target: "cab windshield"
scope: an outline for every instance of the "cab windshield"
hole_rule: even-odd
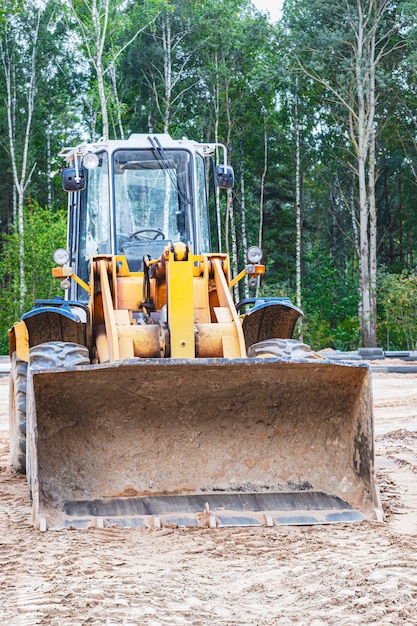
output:
[[[190,210],[192,199],[192,191],[190,181],[190,154],[184,150],[164,150],[160,152],[149,149],[145,150],[119,150],[114,153],[114,207],[116,219],[116,253],[125,255],[131,270],[138,271],[143,267],[143,255],[149,255],[154,258],[158,258],[169,241],[192,242],[193,235],[190,223]]]

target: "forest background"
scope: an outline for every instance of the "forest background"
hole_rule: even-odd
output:
[[[417,320],[417,0],[284,0],[281,20],[273,24],[247,0],[2,0],[0,12],[0,258],[2,293],[0,305],[0,352],[7,352],[7,330],[35,300],[63,293],[50,277],[52,250],[66,244],[66,199],[60,181],[61,148],[103,138],[126,138],[133,132],[168,132],[175,138],[186,137],[203,141],[221,141],[227,145],[236,180],[230,211],[223,202],[223,249],[235,254],[242,266],[248,245],[262,245],[267,273],[258,293],[264,296],[289,296],[306,313],[298,335],[315,348],[353,349],[359,346],[381,346],[389,350],[416,350]]]

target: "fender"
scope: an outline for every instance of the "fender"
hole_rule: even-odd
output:
[[[304,315],[299,308],[292,304],[288,298],[258,298],[243,300],[237,306],[238,309],[245,305],[252,304],[254,305],[246,314],[243,320],[243,329],[247,348],[251,345],[258,342],[273,338],[279,338],[288,339],[292,338],[297,320]]]
[[[72,301],[65,301],[59,298],[52,300],[36,300],[33,308],[22,316],[21,320],[26,326],[28,337],[28,349],[38,344],[53,341],[60,341],[76,343],[87,346],[87,339],[88,335],[87,328],[89,324],[89,314],[88,307],[83,303]],[[71,307],[77,307],[81,313],[85,313],[82,320],[80,315],[75,313]]]

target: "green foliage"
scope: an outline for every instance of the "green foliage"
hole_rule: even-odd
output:
[[[139,34],[146,29],[152,29],[154,20],[167,6],[167,0],[127,0],[121,3],[116,0],[109,0],[90,3],[82,0],[70,0],[64,3],[58,3],[62,21],[73,40],[69,46],[73,53],[73,67],[79,75],[80,86],[76,96],[78,109],[81,113],[80,128],[93,140],[110,130],[113,138],[120,137],[123,132],[120,119],[131,105],[120,100],[119,85],[120,66],[126,63],[126,53]],[[106,128],[108,120],[110,127]]]
[[[66,231],[66,210],[52,211],[33,203],[30,208],[26,207],[24,213],[25,235],[25,273],[27,289],[24,305],[24,312],[31,309],[35,299],[40,298],[52,298],[63,293],[57,280],[52,278],[51,269],[53,265],[52,256],[54,250],[59,247],[65,247]],[[0,304],[0,353],[8,352],[7,331],[14,323],[20,319],[19,288],[20,257],[19,250],[19,236],[15,233],[8,235],[3,235],[0,257],[0,273],[2,284],[2,296]]]
[[[328,347],[343,350],[356,349],[360,343],[360,331],[357,313],[358,307],[358,291],[357,278],[354,272],[347,266],[343,272],[335,267],[331,256],[322,253],[308,255],[306,259],[307,266],[305,281],[303,288],[303,300],[302,305],[305,315],[303,322],[302,331],[304,340],[317,350]]]
[[[26,311],[36,297],[55,295],[57,285],[49,279],[51,250],[64,242],[64,213],[48,212],[36,205],[55,207],[63,194],[57,172],[61,166],[60,149],[101,133],[100,104],[95,63],[102,63],[111,137],[132,132],[159,132],[167,128],[173,136],[226,143],[236,175],[233,206],[240,265],[245,254],[243,232],[249,245],[259,243],[261,186],[264,182],[262,243],[267,271],[262,288],[263,294],[295,297],[296,229],[295,210],[295,119],[298,123],[300,143],[301,230],[303,337],[315,347],[355,348],[359,343],[358,306],[358,191],[355,154],[351,141],[348,109],[328,86],[332,85],[349,105],[354,105],[355,81],[354,37],[358,6],[376,9],[382,4],[318,0],[285,0],[282,21],[273,27],[248,0],[127,0],[122,3],[110,0],[107,27],[103,2],[99,2],[101,31],[106,30],[101,51],[95,38],[91,3],[78,0],[68,2],[4,0],[0,10],[0,89],[0,163],[3,175],[0,184],[0,231],[7,234],[0,245],[2,338],[8,325],[19,318],[19,257],[17,236],[13,230],[16,188],[13,184],[7,110],[6,67],[10,67],[15,102],[13,112],[17,167],[21,167],[27,116],[27,83],[30,76],[33,24],[40,8],[42,13],[36,52],[36,88],[27,167],[31,177],[24,196],[32,210],[26,212]],[[379,343],[389,348],[414,346],[412,292],[416,255],[415,189],[417,181],[416,111],[417,107],[416,0],[392,1],[378,32],[379,48],[385,50],[376,77],[378,97],[375,125],[377,132],[376,168],[378,172],[376,187],[378,263],[392,273],[381,278],[378,294]],[[222,225],[226,217],[223,199],[220,203]]]
[[[331,348],[342,350],[355,350],[360,344],[360,330],[357,312],[358,306],[358,291],[357,278],[354,272],[346,270],[343,274],[334,265],[332,258],[324,253],[319,252],[315,254],[311,253],[305,256],[305,277],[302,291],[303,295],[302,308],[304,315],[302,321],[301,332],[304,341],[312,346],[316,350]],[[295,287],[291,282],[278,280],[274,283],[268,271],[261,292],[261,296],[268,297],[288,297],[295,304],[296,300]]]
[[[380,271],[378,290],[378,331],[380,343],[388,350],[417,350],[417,274],[405,271],[400,274],[392,274],[386,271]]]

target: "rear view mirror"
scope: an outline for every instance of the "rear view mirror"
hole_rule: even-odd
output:
[[[234,185],[234,173],[233,168],[229,166],[217,165],[215,169],[215,177],[216,185],[221,188],[226,189],[232,189]]]
[[[84,189],[86,185],[85,172],[83,168],[79,166],[78,171],[74,168],[63,168],[61,172],[62,184],[64,190],[68,192],[75,191],[80,191]]]

